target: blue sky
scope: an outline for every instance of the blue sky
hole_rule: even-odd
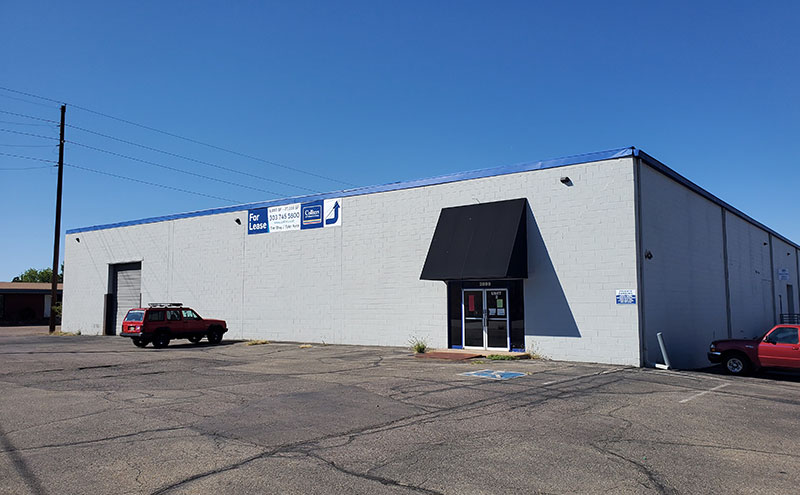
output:
[[[800,186],[800,106],[797,87],[800,80],[800,5],[796,2],[349,2],[159,2],[0,2],[1,86],[68,102],[67,123],[241,172],[237,173],[140,148],[68,127],[66,145],[66,163],[242,202],[396,181],[634,145],[644,150],[733,205],[795,241],[800,241],[796,196]],[[0,170],[0,280],[8,280],[28,268],[51,265],[56,172],[50,169]],[[65,168],[62,226],[66,229],[226,205],[224,200],[153,187],[73,168]],[[0,153],[56,160],[55,140],[0,131]],[[0,90],[0,111],[58,120],[58,104]],[[309,175],[224,152],[105,118],[69,103],[313,173]],[[0,129],[57,137],[55,125],[0,112]],[[246,186],[223,184],[88,149],[85,145]],[[46,163],[0,155],[0,169],[39,166]]]

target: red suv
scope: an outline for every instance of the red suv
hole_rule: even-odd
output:
[[[193,343],[198,343],[205,336],[209,343],[216,344],[220,343],[227,329],[225,320],[206,319],[202,318],[192,309],[184,306],[180,303],[151,303],[148,308],[137,308],[129,310],[122,324],[121,336],[131,338],[136,347],[144,347],[151,342],[155,348],[162,348],[167,347],[172,339],[187,339]]]
[[[774,367],[800,369],[800,325],[783,325],[774,326],[763,337],[751,340],[741,339],[721,340],[712,342],[708,354],[708,359],[713,363],[723,363],[727,372],[731,374],[740,375],[746,374],[752,370],[764,367]]]

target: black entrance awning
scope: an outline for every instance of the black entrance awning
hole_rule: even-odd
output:
[[[442,209],[420,278],[426,280],[451,280],[527,278],[526,198],[469,205]]]

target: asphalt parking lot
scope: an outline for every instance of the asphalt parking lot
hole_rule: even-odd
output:
[[[0,330],[0,494],[244,493],[694,493],[797,493],[800,427],[800,380],[797,375],[772,374],[741,378],[701,372],[674,372],[552,361],[448,362],[415,359],[404,349],[348,346],[248,345],[226,342],[218,346],[177,342],[162,350],[136,348],[126,339],[115,337],[57,337]],[[461,375],[483,369],[523,372],[521,377],[504,381]]]

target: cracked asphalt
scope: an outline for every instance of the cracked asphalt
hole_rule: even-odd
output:
[[[711,372],[675,372],[551,361],[459,363],[415,359],[404,349],[348,346],[314,346],[306,349],[290,343],[253,346],[228,341],[218,346],[177,342],[162,350],[136,348],[126,339],[115,337],[58,337],[0,329],[0,494],[55,494],[322,493],[326,494],[479,493],[798,493],[800,376],[780,372],[738,379]],[[465,376],[460,373],[488,369],[526,372],[525,376],[503,382]]]

